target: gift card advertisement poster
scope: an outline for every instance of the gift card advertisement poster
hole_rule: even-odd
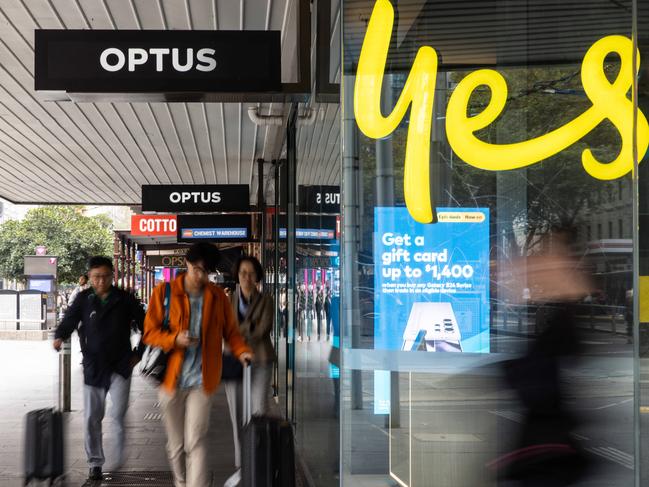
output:
[[[375,212],[374,253],[375,259],[374,277],[375,349],[412,351],[489,353],[489,214],[487,208],[437,208],[438,222],[434,224],[421,224],[412,219],[406,208],[376,207]],[[389,408],[389,381],[385,371],[377,371],[375,386],[376,399],[375,410],[376,414],[385,414]]]

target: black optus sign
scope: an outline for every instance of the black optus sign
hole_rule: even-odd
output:
[[[217,242],[226,242],[251,241],[251,219],[250,215],[178,215],[177,220],[177,226],[178,230],[177,237],[178,242],[194,242],[198,241]]]
[[[281,40],[279,31],[222,31],[86,30],[35,30],[35,90],[95,93],[161,93],[184,92],[272,92],[281,90]]]
[[[173,212],[171,213],[194,212],[249,211],[250,207],[249,198],[249,185],[243,184],[239,185],[142,185],[142,211]]]
[[[338,214],[340,213],[340,190],[339,186],[329,186],[315,185],[311,186],[303,185],[298,186],[298,206],[300,212]]]

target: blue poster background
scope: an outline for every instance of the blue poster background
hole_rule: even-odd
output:
[[[374,280],[375,302],[375,349],[410,350],[412,345],[403,338],[413,304],[423,302],[450,303],[461,335],[461,352],[489,352],[489,214],[487,208],[437,208],[440,222],[433,224],[421,224],[411,218],[406,208],[376,207],[375,212],[375,231],[374,238],[375,276]]]
[[[487,208],[437,208],[439,220],[436,224],[420,224],[411,218],[406,208],[376,207],[375,212],[374,253],[374,275],[375,349],[400,350],[416,350],[485,353],[489,352],[489,214]],[[376,370],[374,374],[374,414],[390,414],[390,371]],[[438,323],[443,331],[445,317],[450,322],[455,321],[450,344],[444,341],[426,340],[429,330],[432,336]]]

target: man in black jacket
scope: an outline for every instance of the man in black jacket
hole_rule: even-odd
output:
[[[139,360],[140,350],[132,350],[130,338],[133,326],[143,331],[144,310],[133,295],[112,286],[113,266],[109,257],[97,256],[89,259],[88,274],[91,287],[80,292],[66,312],[55,333],[54,348],[59,351],[64,340],[68,339],[74,331],[78,332],[83,356],[85,448],[90,469],[89,478],[96,481],[102,478],[102,467],[105,460],[102,443],[102,422],[105,410],[106,394],[111,393],[112,415],[115,421],[117,441],[116,450],[118,454],[117,465],[123,460],[124,440],[124,419],[128,404],[132,369]]]

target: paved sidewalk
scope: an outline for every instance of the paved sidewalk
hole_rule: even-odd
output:
[[[0,382],[3,386],[0,401],[0,487],[22,487],[24,418],[28,411],[56,404],[56,385],[58,378],[58,358],[48,341],[0,341],[0,353],[3,365],[0,369]],[[152,471],[157,472],[169,472],[165,448],[165,434],[158,407],[157,391],[137,375],[132,382],[130,402],[126,424],[126,460],[120,472]],[[76,342],[73,338],[72,367],[72,412],[65,414],[66,430],[66,486],[80,486],[86,481],[87,471],[83,440],[82,387],[81,355]],[[219,388],[211,416],[210,440],[211,468],[213,475],[213,486],[221,486],[234,469],[232,433],[224,390]],[[104,443],[107,459],[104,470],[109,472],[113,440],[109,401],[104,426]],[[145,482],[141,480],[127,485],[166,485],[162,480]],[[118,485],[114,483],[106,482],[106,485]]]

